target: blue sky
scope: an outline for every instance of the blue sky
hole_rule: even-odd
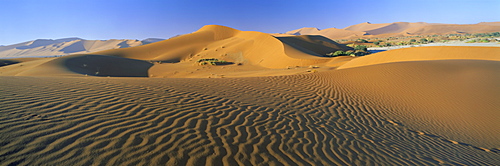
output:
[[[300,1],[292,0],[151,0],[0,0],[0,45],[7,45],[37,39],[55,39],[69,37],[78,37],[86,39],[127,39],[166,38],[195,31],[205,25],[212,24],[223,25],[242,30],[259,31],[269,33],[278,33],[305,27],[316,27],[322,29],[334,27],[341,28],[365,22],[377,23],[402,22],[419,22],[442,23],[471,24],[482,22],[500,21],[500,0],[342,0],[306,0]]]

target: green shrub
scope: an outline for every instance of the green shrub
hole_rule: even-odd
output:
[[[326,54],[326,56],[333,57],[345,55],[345,52],[340,50],[338,51],[337,51]]]
[[[335,51],[333,55],[336,56],[341,56],[347,54],[343,51],[336,51],[336,53]]]
[[[361,43],[368,43],[368,41],[364,39],[357,39],[356,42]]]
[[[478,42],[474,39],[472,40],[470,40],[465,43],[473,43]]]
[[[367,51],[367,46],[363,45],[356,45],[355,47],[354,45],[354,50],[360,50]]]

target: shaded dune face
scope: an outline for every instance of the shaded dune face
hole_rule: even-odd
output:
[[[125,77],[148,77],[148,70],[153,64],[143,61],[131,59],[110,56],[98,55],[82,55],[78,56],[73,56],[70,58],[61,59],[64,67],[73,72],[80,74],[100,76]]]
[[[340,45],[329,39],[323,36],[317,35],[310,35],[306,36],[302,36],[282,37],[275,37],[283,43],[294,48],[295,49],[311,55],[322,57],[326,54],[332,52],[332,48],[339,50],[343,50],[344,51],[349,49],[349,47],[341,45]]]
[[[19,66],[18,68],[25,68],[13,74],[17,76],[89,76],[100,76],[123,77],[148,77],[148,70],[153,64],[144,61],[104,55],[72,55],[50,60],[43,59],[36,61],[32,61],[33,65],[27,65],[30,63],[26,63],[26,66]],[[11,70],[17,66],[12,66],[10,70]]]
[[[19,61],[15,60],[0,60],[0,67],[6,66],[14,64],[21,63]]]

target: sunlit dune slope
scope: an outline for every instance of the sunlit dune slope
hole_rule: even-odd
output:
[[[418,61],[441,60],[461,59],[478,60],[487,60],[500,61],[500,48],[496,47],[474,47],[452,46],[434,46],[432,47],[419,47],[399,49],[391,50],[373,54],[358,58],[355,59],[339,67],[338,69],[342,69],[365,66],[386,63],[409,61]]]

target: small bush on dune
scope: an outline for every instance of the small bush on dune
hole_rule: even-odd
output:
[[[334,57],[346,55],[347,54],[343,51],[339,50],[340,51],[337,51],[326,54],[326,56],[330,57]]]
[[[222,65],[231,64],[233,63],[222,60],[219,60],[215,58],[209,58],[207,59],[200,59],[196,61],[199,65]]]
[[[357,40],[356,41],[356,42],[361,43],[368,43],[368,41],[364,39],[359,39]]]
[[[428,43],[428,40],[424,38],[423,38],[419,40],[421,41],[419,42],[424,43]]]

